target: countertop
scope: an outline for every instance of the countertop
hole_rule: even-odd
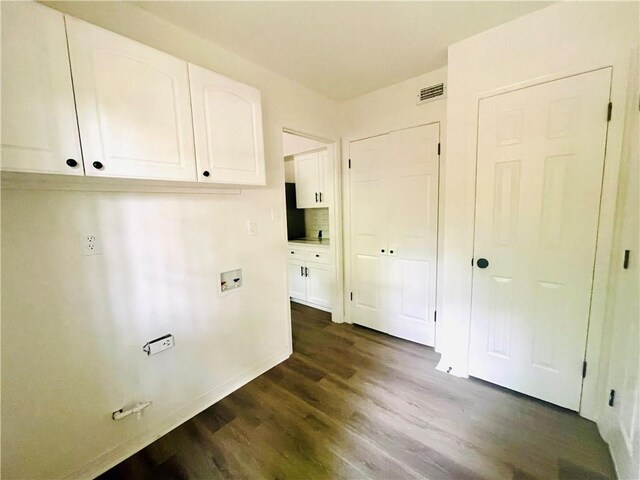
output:
[[[330,244],[330,238],[302,238],[296,239],[288,240],[288,243],[301,244],[305,245],[320,246],[324,246],[328,247]]]

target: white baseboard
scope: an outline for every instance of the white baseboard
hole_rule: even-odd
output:
[[[121,444],[102,454],[90,462],[64,477],[64,479],[93,479],[142,449],[180,425],[251,381],[288,358],[292,354],[291,347],[287,348],[270,355],[265,359],[241,374],[231,379],[222,385],[214,388],[176,412],[150,427],[143,433]]]
[[[297,303],[314,308],[330,313],[332,312],[332,308],[323,306],[317,304],[296,298],[292,297],[290,297],[291,302]]]

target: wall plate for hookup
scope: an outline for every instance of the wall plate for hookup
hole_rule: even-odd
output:
[[[174,338],[172,334],[168,334],[153,340],[149,342],[143,346],[143,351],[148,355],[153,355],[161,352],[171,348],[175,346]]]
[[[220,275],[220,294],[224,294],[229,293],[242,287],[243,282],[242,277],[242,269],[232,270],[233,271],[222,272]]]

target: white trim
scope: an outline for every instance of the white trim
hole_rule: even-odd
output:
[[[343,229],[341,211],[342,213],[342,174],[338,164],[340,157],[340,140],[331,140],[282,126],[282,132],[325,143],[331,167],[332,177],[332,193],[331,206],[329,210],[329,228],[331,239],[329,247],[333,270],[334,292],[331,302],[332,307],[328,309],[312,304],[308,305],[331,313],[331,318],[334,323],[343,323],[345,319],[345,311],[343,255]],[[284,176],[282,182],[284,193]],[[286,237],[286,221],[285,223],[285,239]],[[286,211],[286,197],[285,200],[285,213]],[[304,302],[296,300],[299,304]]]
[[[156,440],[230,394],[288,358],[293,352],[287,348],[269,356],[249,369],[219,386],[212,389],[176,412],[146,429],[142,434],[130,439],[107,451],[87,464],[63,477],[66,480],[81,478],[94,478],[101,474],[147,446]]]

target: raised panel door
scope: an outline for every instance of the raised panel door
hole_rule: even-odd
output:
[[[8,171],[84,175],[77,124],[63,14],[33,2],[2,2],[2,138],[2,169]]]

